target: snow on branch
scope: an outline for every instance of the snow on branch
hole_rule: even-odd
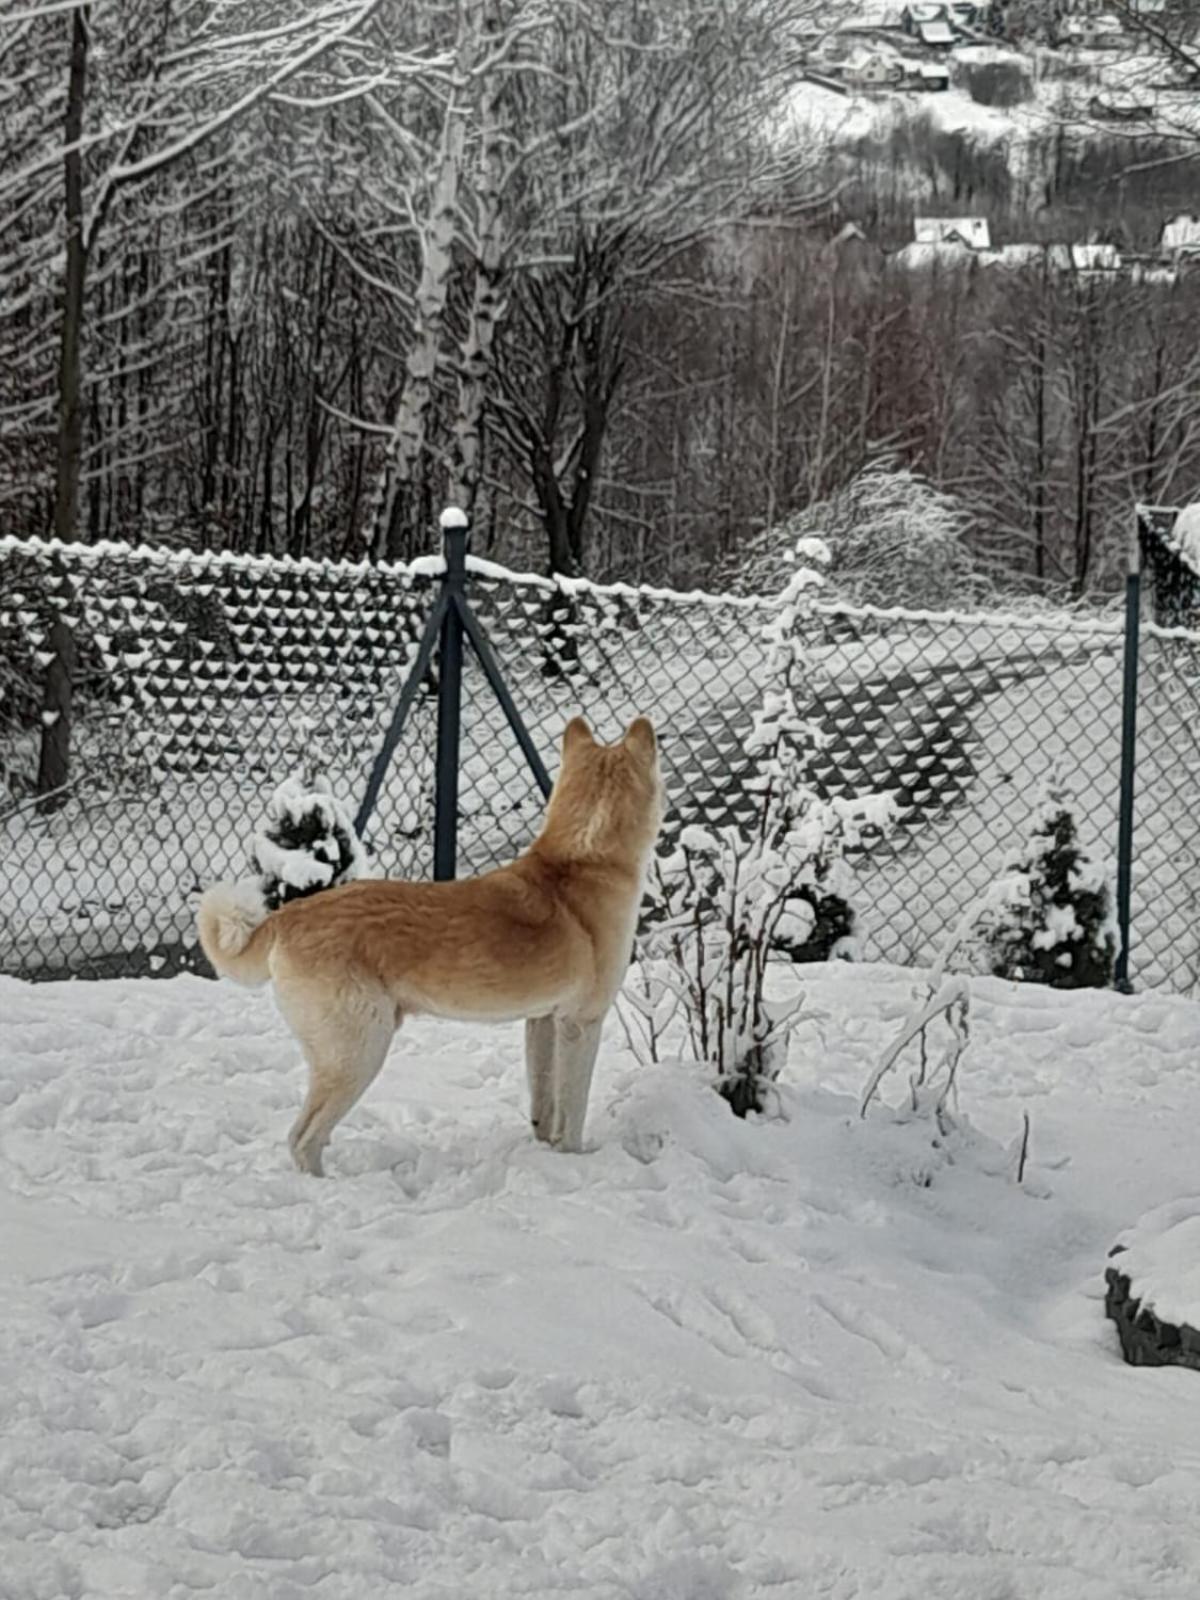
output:
[[[950,1040],[933,1072],[927,1074],[924,1061],[919,1073],[910,1079],[910,1093],[914,1110],[919,1109],[922,1089],[933,1089],[934,1114],[941,1117],[948,1099],[955,1088],[959,1063],[969,1041],[970,988],[968,979],[962,976],[954,976],[943,981],[934,996],[906,1018],[895,1038],[885,1051],[870,1076],[861,1097],[860,1114],[864,1118],[884,1078],[895,1066],[905,1048],[940,1017],[944,1017],[950,1029]]]

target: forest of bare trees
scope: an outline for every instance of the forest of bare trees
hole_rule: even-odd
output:
[[[1109,238],[1143,245],[1196,188],[1197,160],[1179,136],[1083,141],[1079,129],[1051,126],[1019,165],[913,121],[886,143],[835,150],[773,136],[774,109],[789,85],[788,30],[814,12],[812,0],[228,0],[181,8],[164,0],[85,5],[29,0],[0,15],[0,520],[4,532],[337,557],[403,558],[430,547],[438,507],[453,498],[472,512],[478,550],[541,570],[679,583],[711,581],[756,533],[838,493],[881,458],[918,474],[962,504],[975,583],[1093,593],[1112,583],[1132,501],[1190,499],[1200,492],[1200,275],[1060,271],[1035,258],[1019,270],[900,271],[889,254],[919,206],[977,211],[1012,239]]]

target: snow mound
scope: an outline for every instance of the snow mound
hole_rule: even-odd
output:
[[[1112,1265],[1129,1280],[1131,1297],[1141,1302],[1142,1309],[1153,1312],[1160,1322],[1200,1329],[1200,1197],[1188,1196],[1155,1209],[1118,1238]]]

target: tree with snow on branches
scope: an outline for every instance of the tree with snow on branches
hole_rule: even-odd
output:
[[[975,928],[977,943],[986,970],[1004,978],[1019,978],[1063,989],[1108,986],[1111,982],[1116,949],[1116,930],[1107,868],[1079,845],[1072,806],[1058,776],[1053,773],[1039,802],[1027,842],[986,894]]]

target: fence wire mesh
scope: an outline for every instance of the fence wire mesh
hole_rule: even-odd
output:
[[[360,791],[437,585],[421,571],[177,555],[115,547],[64,547],[0,543],[0,968],[27,976],[168,972],[203,964],[193,940],[197,891],[218,878],[246,875],[253,837],[272,787],[291,772],[320,769],[347,799]],[[70,779],[58,793],[34,793],[41,738],[62,712],[43,708],[42,679],[52,666],[55,619],[69,626],[75,650]],[[403,842],[421,837],[433,805],[431,767],[415,750],[411,762],[395,770],[380,818],[393,849],[380,852],[387,871],[411,871],[419,854]],[[412,734],[419,741],[426,719],[417,718]]]
[[[195,898],[210,881],[247,872],[253,836],[273,786],[295,772],[323,772],[353,809],[360,798],[437,589],[437,565],[369,567],[31,544],[0,542],[0,760],[4,785],[0,829],[0,970],[27,976],[167,972],[204,965],[193,943]],[[852,859],[866,923],[865,956],[909,964],[930,961],[962,911],[1027,834],[1042,781],[1057,763],[1087,849],[1109,859],[1115,852],[1121,717],[1122,622],[1063,614],[949,616],[818,605],[798,618],[811,671],[809,716],[822,730],[811,779],[824,796],[892,795],[898,820],[886,834],[864,841]],[[580,711],[609,739],[642,711],[659,726],[670,805],[668,834],[691,822],[752,826],[757,806],[746,742],[767,685],[773,601],[546,582],[472,562],[468,597],[552,777],[563,723]],[[1152,632],[1153,668],[1143,676],[1145,789],[1165,799],[1138,807],[1132,975],[1137,986],[1191,987],[1200,956],[1174,934],[1200,884],[1187,824],[1197,769],[1193,709],[1200,639]],[[470,650],[463,683],[458,846],[459,872],[477,872],[511,857],[535,836],[544,803]],[[393,876],[428,876],[432,860],[437,701],[419,694],[364,837],[380,869]],[[68,620],[77,646],[70,780],[49,808],[34,792],[51,630],[56,616]],[[1161,892],[1170,876],[1170,917],[1163,921]]]
[[[1042,785],[1057,763],[1073,802],[1083,844],[1103,857],[1115,849],[1121,721],[1122,623],[1064,617],[952,616],[819,606],[800,618],[812,699],[805,711],[822,736],[810,775],[823,798],[889,794],[897,811],[895,828],[857,848],[854,859],[869,957],[903,963],[931,961],[960,914],[1027,834]],[[777,611],[774,602],[576,588],[569,598],[509,577],[472,583],[473,600],[502,651],[514,697],[554,770],[552,744],[567,715],[581,709],[609,739],[641,710],[659,726],[670,808],[665,831],[693,822],[752,827],[758,808],[747,741],[767,683],[769,647],[764,630]],[[473,772],[490,766],[489,787],[508,797],[519,783],[497,770],[498,718],[481,683],[464,706],[464,808],[469,808]],[[464,868],[478,872],[531,838],[540,804],[534,795],[529,811],[507,811],[507,824],[489,815],[460,836]]]

